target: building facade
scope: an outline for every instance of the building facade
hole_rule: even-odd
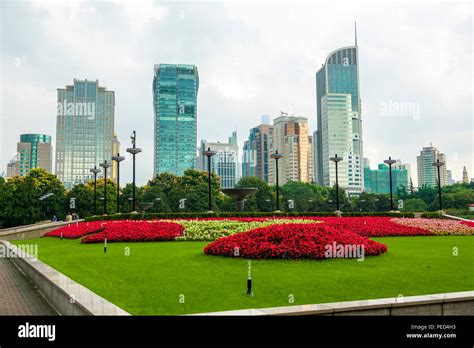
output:
[[[197,132],[197,98],[199,86],[199,79],[197,67],[193,65],[156,64],[154,68],[153,91],[154,121],[154,174],[157,175],[166,172],[181,176],[186,169],[196,168]]]
[[[467,169],[465,165],[463,168],[463,174],[462,183],[467,184],[469,184],[469,179]]]
[[[344,158],[338,165],[339,183],[349,194],[358,194],[362,192],[364,184],[363,173],[363,152],[361,106],[360,96],[358,48],[356,45],[338,49],[330,54],[323,65],[316,74],[317,133],[315,139],[316,159],[315,163],[316,171],[315,177],[320,185],[327,186],[333,186],[336,180],[335,175],[335,165],[330,161],[330,157],[337,155]]]
[[[209,142],[203,139],[201,142],[198,159],[198,169],[204,171],[208,171],[208,157],[203,155],[203,151],[209,149],[212,151],[217,151],[215,155],[211,157],[211,172],[219,176],[221,188],[233,188],[238,180],[238,149],[236,132],[229,138],[229,143]]]
[[[364,188],[365,192],[370,193],[390,193],[390,179],[389,166],[385,164],[379,164],[378,169],[374,170],[370,169],[370,167],[364,167]],[[393,192],[396,192],[397,188],[403,185],[407,190],[409,187],[409,178],[407,169],[400,167],[394,168],[394,165],[392,165],[392,188]]]
[[[269,181],[269,155],[271,147],[271,141],[273,134],[273,126],[266,124],[262,124],[251,129],[248,138],[244,143],[243,149],[242,172],[242,177],[251,176],[256,176],[268,183]]]
[[[447,185],[447,177],[446,160],[446,156],[438,151],[439,150],[431,145],[428,147],[423,147],[421,151],[419,156],[417,156],[417,164],[418,184],[418,188],[426,185],[430,187],[438,186],[438,177],[437,168],[432,164],[438,160],[444,164],[440,169],[440,182],[441,186]]]
[[[312,168],[310,139],[308,133],[308,119],[304,117],[294,116],[280,116],[274,120],[270,154],[277,152],[284,155],[279,161],[278,172],[279,180],[279,184],[284,184],[289,181],[293,181],[310,182],[313,176],[310,172]],[[275,160],[269,158],[269,184],[276,184],[275,165]]]
[[[19,136],[21,141],[17,143],[16,175],[25,176],[34,168],[44,168],[48,173],[52,173],[52,151],[51,136],[40,134],[23,134]]]
[[[75,80],[73,84],[57,90],[57,115],[56,138],[56,174],[68,190],[78,183],[83,183],[93,178],[89,170],[106,160],[110,164],[113,150],[115,107],[115,94],[104,87],[99,86],[99,81]],[[107,171],[107,176],[111,178],[112,170],[110,167]]]

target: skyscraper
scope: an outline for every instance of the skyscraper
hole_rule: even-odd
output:
[[[229,139],[229,143],[211,142],[204,140],[201,141],[201,145],[199,150],[198,163],[198,169],[204,171],[208,171],[208,157],[203,155],[203,152],[209,148],[213,151],[218,152],[213,156],[211,158],[211,172],[219,176],[221,188],[233,188],[237,182],[238,176],[238,154],[237,135],[234,131],[232,135]]]
[[[154,131],[155,135],[154,140],[155,147],[154,156],[154,175],[166,172],[182,176],[186,169],[196,168],[197,131],[196,127],[197,113],[197,97],[199,85],[199,79],[197,67],[193,65],[156,64],[154,68],[153,91],[154,120],[155,124]]]
[[[262,124],[256,127],[255,127],[250,130],[248,139],[244,143],[243,152],[242,175],[243,177],[250,176],[256,176],[265,182],[269,181],[269,154],[271,146],[271,141],[273,133],[273,127],[269,124]]]
[[[444,164],[440,169],[440,180],[441,186],[447,185],[447,177],[446,160],[446,156],[438,151],[439,150],[431,145],[428,147],[424,147],[417,158],[417,163],[418,185],[420,188],[424,185],[434,187],[438,185],[438,179],[437,168],[432,164],[438,160]]]
[[[320,185],[331,186],[335,185],[335,166],[329,159],[336,154],[344,158],[338,167],[339,177],[339,185],[345,189],[349,194],[357,194],[363,191],[363,153],[361,107],[359,81],[359,70],[357,40],[355,46],[343,47],[332,52],[326,59],[325,63],[316,74],[317,129],[315,146],[317,150],[316,163],[316,177]]]
[[[279,183],[284,184],[289,181],[294,181],[309,182],[313,176],[309,174],[313,167],[310,160],[311,154],[311,149],[308,132],[308,119],[304,117],[294,116],[281,116],[274,119],[273,132],[271,143],[271,154],[277,151],[285,156],[279,160]],[[269,183],[274,184],[276,183],[274,160],[269,160]]]
[[[16,175],[25,176],[34,168],[42,168],[51,174],[52,170],[52,155],[51,136],[40,134],[22,134],[20,137],[20,141],[17,146],[18,159],[16,163]]]
[[[106,160],[111,164],[114,134],[114,120],[115,98],[114,91],[109,91],[104,87],[99,87],[99,81],[78,80],[74,79],[73,85],[69,85],[62,89],[57,89],[57,117],[56,140],[56,174],[68,190],[76,184],[84,182],[92,178],[90,169]],[[107,175],[111,177],[112,169],[109,167]]]

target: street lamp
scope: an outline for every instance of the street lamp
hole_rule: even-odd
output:
[[[436,167],[437,167],[438,179],[438,187],[439,201],[439,205],[440,213],[442,210],[442,205],[441,192],[440,167],[444,165],[445,164],[444,162],[440,162],[438,158],[432,165]]]
[[[209,212],[212,212],[211,195],[211,157],[215,155],[216,155],[217,152],[215,151],[211,151],[209,146],[207,150],[203,151],[203,155],[207,157],[208,167],[208,208]]]
[[[384,160],[384,163],[389,165],[389,169],[390,185],[390,210],[393,211],[393,198],[392,181],[392,170],[391,168],[394,163],[396,163],[396,161],[391,159],[390,155],[388,159],[389,160]]]
[[[339,193],[338,176],[338,162],[342,161],[343,159],[342,157],[338,157],[338,156],[336,153],[335,156],[330,158],[331,161],[335,162],[336,178],[336,207],[338,212],[339,210]]]
[[[107,160],[104,161],[104,162],[99,165],[103,168],[104,168],[104,204],[103,206],[104,214],[107,214],[107,209],[106,211],[107,205],[107,169],[111,167],[112,165],[111,163],[107,163]]]
[[[270,155],[271,158],[275,160],[276,166],[276,209],[277,207],[276,211],[279,211],[279,181],[278,160],[285,156],[284,155],[278,153],[278,151],[277,149],[275,153]]]
[[[132,141],[132,148],[127,148],[127,150],[126,151],[132,154],[133,158],[133,195],[132,193],[133,199],[133,210],[135,213],[136,209],[135,189],[135,155],[141,152],[142,150],[141,148],[137,148],[136,145],[136,131],[133,131],[132,135],[130,137]]]
[[[90,169],[90,172],[94,174],[94,215],[97,215],[97,206],[96,208],[97,202],[97,174],[100,173],[101,170],[96,167],[98,166],[94,166],[94,168]]]
[[[117,162],[117,213],[121,212],[120,211],[120,200],[119,202],[120,194],[120,162],[126,159],[124,158],[126,157],[120,156],[120,155],[118,152],[116,156],[112,156],[112,160]]]

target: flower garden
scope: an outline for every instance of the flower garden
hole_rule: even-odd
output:
[[[374,241],[368,237],[400,236],[474,235],[474,230],[472,224],[459,221],[436,219],[376,217],[300,217],[298,218],[257,218],[189,219],[134,221],[129,220],[82,222],[55,230],[46,234],[45,237],[82,238],[80,243],[127,242],[187,241],[213,241],[204,248],[204,254],[212,255],[258,259],[274,258],[293,259],[326,259],[325,251],[329,245],[359,245],[364,247],[365,256],[375,256],[387,252],[387,246]]]
[[[474,288],[472,269],[474,262],[474,223],[451,220],[389,217],[270,216],[266,217],[188,218],[172,218],[151,220],[106,220],[81,222],[49,232],[42,238],[13,242],[17,244],[38,244],[39,259],[134,315],[173,315],[250,308],[256,308],[416,295],[470,290]],[[363,263],[357,254],[347,255],[327,254],[328,246],[363,246]],[[246,282],[249,272],[250,262],[254,296],[246,296]],[[106,253],[103,247],[105,239],[108,244]],[[295,302],[288,302],[290,294]]]

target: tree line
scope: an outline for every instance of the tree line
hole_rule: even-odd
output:
[[[70,190],[66,190],[62,183],[56,176],[41,169],[33,169],[27,176],[21,177],[17,176],[7,181],[0,177],[0,228],[29,224],[44,220],[49,220],[54,216],[61,220],[70,212],[75,212],[81,217],[94,215],[94,181],[76,185]],[[146,212],[203,212],[208,210],[208,173],[190,169],[181,176],[165,173],[155,176],[144,185],[136,187],[136,200],[140,209],[140,203],[149,203]],[[313,183],[289,182],[280,186],[280,210],[304,212],[329,212],[336,210],[336,191],[334,187],[323,187]],[[394,204],[400,211],[436,211],[439,205],[437,188],[425,186],[417,190],[400,186],[394,193]],[[244,211],[269,212],[276,210],[276,187],[267,183],[256,177],[243,177],[235,187],[254,187],[259,190],[245,201]],[[390,198],[388,194],[363,193],[358,196],[348,197],[342,188],[339,192],[340,210],[348,212],[383,212],[390,210]],[[443,208],[467,210],[467,205],[474,202],[474,183],[447,186],[442,189]],[[117,212],[117,185],[111,180],[107,178],[107,209],[104,211],[104,178],[97,179],[97,214],[111,214]],[[211,177],[212,193],[212,206],[214,211],[235,211],[235,201],[221,192],[219,178],[213,173]],[[127,213],[132,211],[132,183],[120,188],[120,212]]]

